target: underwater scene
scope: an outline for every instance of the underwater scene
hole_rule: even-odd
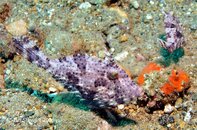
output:
[[[197,0],[0,0],[0,130],[197,130]]]

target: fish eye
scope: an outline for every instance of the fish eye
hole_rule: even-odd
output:
[[[108,75],[107,76],[109,80],[115,80],[119,78],[119,76],[117,72],[111,72],[106,74]]]

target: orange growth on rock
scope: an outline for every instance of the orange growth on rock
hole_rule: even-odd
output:
[[[188,73],[183,72],[185,71],[179,70],[172,70],[171,74],[168,79],[168,83],[166,83],[161,87],[161,91],[165,94],[167,95],[170,94],[175,91],[180,92],[184,89],[186,83],[187,84],[189,82],[189,78],[187,74]]]
[[[161,91],[165,93],[167,95],[168,95],[174,91],[173,85],[172,87],[170,84],[171,83],[166,83],[161,87]]]
[[[144,81],[144,74],[147,74],[153,71],[159,71],[163,68],[162,67],[153,62],[150,63],[146,66],[144,68],[140,74],[138,78],[138,81],[137,81],[139,85],[143,85]]]

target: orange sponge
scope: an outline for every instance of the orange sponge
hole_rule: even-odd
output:
[[[174,90],[173,85],[172,87],[170,83],[166,83],[161,87],[161,91],[165,94],[167,95],[171,94]]]
[[[189,82],[189,78],[187,74],[188,73],[183,72],[185,71],[179,70],[172,70],[171,74],[168,79],[168,82],[164,84],[161,88],[161,91],[165,94],[167,95],[170,94],[175,91],[180,92],[184,89],[184,85],[188,83]]]
[[[146,66],[144,68],[140,74],[137,81],[139,85],[143,85],[144,81],[144,74],[147,74],[153,71],[159,71],[163,68],[162,67],[153,62],[150,63]]]

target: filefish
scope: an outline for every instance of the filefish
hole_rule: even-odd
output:
[[[166,41],[165,41],[161,39],[159,39],[160,45],[166,49],[170,52],[172,52],[177,49],[183,46],[185,41],[179,20],[174,16],[172,12],[167,13],[163,11],[164,15],[165,32],[166,34]]]
[[[37,65],[39,67],[43,68],[49,73],[59,82],[66,88],[71,91],[75,91],[79,92],[80,96],[84,99],[90,102],[90,106],[94,108],[111,108],[115,107],[120,104],[125,104],[139,97],[143,94],[143,90],[128,76],[126,72],[117,65],[113,59],[107,58],[103,59],[103,60],[93,56],[89,56],[88,54],[76,53],[76,54],[55,59],[51,59],[46,56],[36,44],[36,41],[32,39],[28,36],[24,35],[25,36],[16,36],[12,38],[12,43],[17,53],[23,56],[30,62]]]

